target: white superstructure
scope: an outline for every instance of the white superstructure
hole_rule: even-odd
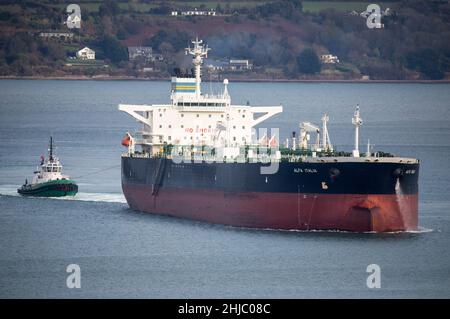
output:
[[[69,179],[70,177],[62,174],[62,166],[59,160],[53,153],[53,143],[52,138],[50,138],[49,155],[47,159],[41,156],[41,162],[37,169],[34,173],[31,185],[33,184],[43,183],[54,180],[58,180]]]
[[[119,110],[126,112],[143,125],[142,131],[134,135],[134,144],[141,146],[144,153],[155,154],[161,153],[165,145],[205,146],[231,148],[237,148],[254,143],[255,138],[252,134],[252,128],[274,115],[282,112],[282,106],[266,106],[252,107],[248,105],[232,105],[230,96],[228,92],[228,79],[223,80],[224,87],[222,93],[215,95],[201,93],[201,66],[205,57],[210,49],[202,44],[201,39],[192,41],[193,47],[187,48],[185,53],[193,55],[193,64],[195,68],[194,77],[172,77],[171,84],[171,104],[136,105],[120,104]]]

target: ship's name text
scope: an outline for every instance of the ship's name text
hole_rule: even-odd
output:
[[[317,169],[313,168],[294,168],[294,173],[317,173]]]

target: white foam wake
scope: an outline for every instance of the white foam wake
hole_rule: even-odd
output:
[[[80,192],[82,193],[77,193],[77,195],[73,197],[61,197],[56,199],[66,199],[71,200],[88,201],[101,202],[122,203],[126,203],[126,200],[123,194],[119,193],[86,193]]]
[[[73,200],[84,201],[101,202],[122,203],[126,203],[126,200],[123,194],[119,193],[89,193],[79,192],[73,197],[70,196],[66,197],[51,197],[51,199],[64,200]],[[13,196],[22,196],[17,193],[17,185],[0,185],[0,195]]]
[[[18,185],[1,185],[0,188],[0,195],[15,196],[20,196],[17,192]]]

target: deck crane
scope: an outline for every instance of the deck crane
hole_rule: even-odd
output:
[[[314,150],[320,148],[320,128],[317,126],[309,122],[301,122],[300,125],[300,148],[303,149],[307,149],[308,147],[308,142],[310,139],[310,135],[309,133],[313,132],[317,132],[316,142],[314,146]]]

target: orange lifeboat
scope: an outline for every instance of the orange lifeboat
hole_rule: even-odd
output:
[[[124,138],[123,137],[122,142],[121,144],[126,147],[129,147],[132,143],[131,139],[129,134],[126,134]]]

